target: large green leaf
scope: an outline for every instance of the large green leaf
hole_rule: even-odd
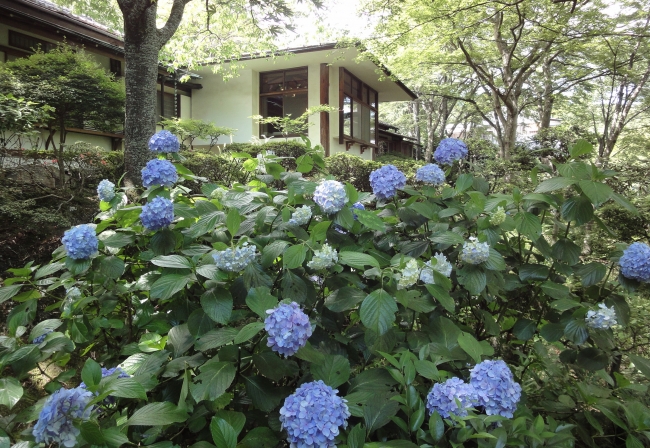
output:
[[[335,388],[347,382],[350,376],[350,363],[348,359],[340,355],[326,355],[323,362],[311,364],[310,369],[315,380],[321,380],[330,387]]]
[[[213,417],[210,425],[210,429],[215,445],[219,448],[235,448],[237,444],[237,434],[233,427],[228,422],[221,418],[217,417]]]
[[[382,289],[378,289],[366,296],[362,303],[360,310],[361,320],[366,327],[381,335],[387,332],[395,320],[395,314],[398,310],[395,300],[389,293]]]
[[[375,267],[379,269],[380,267],[379,263],[376,258],[370,255],[358,252],[350,251],[341,251],[339,254],[339,261],[343,264],[350,266],[357,269],[365,269],[365,266],[370,266]]]
[[[234,344],[239,344],[247,341],[260,332],[264,327],[264,322],[252,322],[243,327],[236,336],[234,340]]]
[[[146,400],[147,396],[144,387],[134,378],[116,378],[108,382],[106,388],[111,391],[110,396]]]
[[[368,428],[368,433],[371,433],[376,430],[387,424],[399,409],[399,403],[389,399],[388,395],[378,394],[371,398],[363,407],[363,415],[366,427]]]
[[[366,293],[355,287],[346,286],[336,290],[326,297],[325,302],[325,306],[332,311],[337,312],[341,312],[349,310],[356,307],[366,296]]]
[[[0,378],[0,405],[3,405],[10,409],[19,401],[23,394],[23,389],[19,381],[12,377],[7,377],[3,378]]]
[[[576,275],[580,278],[584,287],[588,287],[596,284],[602,280],[606,274],[607,270],[606,266],[600,263],[596,262],[592,262],[579,266],[575,271]]]
[[[187,269],[192,268],[192,263],[186,258],[182,256],[178,255],[165,255],[161,256],[157,256],[151,260],[152,264],[162,267],[173,268]]]
[[[565,201],[561,207],[561,211],[562,217],[568,221],[575,221],[578,226],[582,225],[591,221],[594,216],[594,212],[593,205],[587,197],[581,195],[579,196],[575,196]]]
[[[290,247],[284,251],[283,259],[284,267],[287,269],[294,269],[302,266],[307,254],[307,247],[302,244],[296,245]]]
[[[194,336],[190,333],[187,323],[175,326],[169,331],[168,336],[168,342],[173,346],[174,350],[174,356],[177,357],[181,355],[187,351],[193,344],[195,340]]]
[[[540,220],[537,216],[529,212],[520,212],[514,217],[515,221],[517,230],[522,234],[528,236],[532,240],[537,240],[542,232],[542,228]]]
[[[274,431],[267,427],[257,427],[249,431],[241,442],[242,448],[275,448],[278,444],[278,437]]]
[[[544,181],[537,186],[534,193],[545,193],[563,189],[576,183],[576,180],[569,179],[562,177],[556,177]]]
[[[120,258],[115,256],[110,256],[102,259],[100,263],[100,272],[106,276],[113,279],[118,279],[123,274],[125,269],[125,265],[124,261]]]
[[[607,185],[600,182],[589,180],[581,180],[578,184],[582,190],[585,195],[589,198],[594,205],[598,206],[602,204],[610,199],[613,193],[612,188]]]
[[[141,408],[137,409],[131,417],[126,423],[127,426],[157,426],[168,425],[174,423],[178,423],[186,421],[189,416],[185,410],[181,409],[169,402],[162,402],[148,404]]]
[[[596,348],[592,347],[588,347],[579,351],[577,358],[577,364],[581,367],[587,370],[595,371],[603,369],[608,366],[609,362],[609,357],[602,351]]]
[[[214,358],[204,364],[200,369],[201,373],[194,378],[194,382],[190,386],[190,390],[192,395],[197,402],[204,400],[215,400],[224,394],[234,379],[237,371],[234,365],[229,362],[218,361]]]
[[[650,379],[650,360],[637,355],[632,354],[628,354],[628,356],[635,366],[646,378]]]
[[[235,337],[238,333],[238,329],[234,328],[222,328],[220,329],[210,331],[202,336],[195,344],[196,349],[200,351],[205,351],[220,347],[233,341]]]
[[[535,322],[529,319],[522,319],[524,318],[518,320],[513,327],[513,333],[518,339],[523,340],[528,340],[532,338],[536,330],[536,326]]]
[[[578,139],[574,144],[570,146],[569,150],[571,158],[578,158],[579,156],[591,153],[594,149],[593,145],[589,142],[583,139]]]
[[[455,312],[455,304],[454,300],[444,288],[438,285],[426,285],[426,287],[429,292],[448,312],[453,313]]]
[[[463,332],[458,335],[458,343],[463,350],[473,358],[476,363],[480,363],[483,352],[481,345],[476,339],[475,337],[468,333]]]
[[[552,251],[553,257],[557,260],[561,261],[571,266],[577,264],[580,260],[581,248],[571,241],[565,238],[560,238],[552,247]]]
[[[263,319],[264,319],[269,315],[265,312],[278,306],[278,299],[274,296],[270,294],[270,289],[266,287],[250,288],[246,299],[246,303],[250,309]]]
[[[218,323],[227,324],[231,316],[233,305],[233,300],[231,294],[227,289],[219,287],[207,289],[202,295],[200,299],[201,305],[204,311],[209,318]]]
[[[166,300],[170,298],[185,287],[190,280],[189,275],[173,274],[167,274],[162,276],[152,284],[150,292],[151,298],[156,299]]]
[[[283,397],[283,390],[265,378],[258,376],[245,376],[244,381],[246,389],[246,393],[256,407],[264,412],[269,412],[278,406]]]
[[[239,213],[236,208],[231,208],[228,212],[226,219],[226,226],[229,232],[232,236],[236,235],[238,231],[242,221],[242,219]]]
[[[386,229],[385,223],[381,219],[375,212],[367,210],[355,210],[354,212],[357,216],[358,221],[362,223],[365,226],[372,230],[384,232]]]

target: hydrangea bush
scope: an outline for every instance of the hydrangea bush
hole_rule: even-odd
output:
[[[181,164],[182,154],[152,152],[174,175],[145,185],[139,200],[129,203],[121,190],[102,207],[93,222],[69,230],[48,264],[11,268],[0,289],[0,300],[6,308],[6,334],[0,337],[0,441],[25,446],[41,443],[69,446],[242,447],[324,447],[375,448],[535,446],[648,446],[649,417],[647,392],[650,360],[625,332],[636,311],[627,304],[646,281],[645,247],[612,242],[609,258],[588,258],[578,245],[588,226],[607,226],[599,217],[600,206],[611,201],[635,210],[606,184],[615,173],[584,161],[592,146],[578,141],[567,163],[541,164],[531,174],[530,190],[495,193],[479,174],[451,169],[444,185],[407,186],[395,166],[372,173],[374,193],[357,191],[350,183],[301,174],[324,169],[320,148],[312,148],[296,163],[298,172],[286,172],[270,157],[264,171],[248,184],[218,185],[197,178]],[[47,396],[40,400],[25,392],[29,379],[51,366],[39,379]],[[240,153],[244,166],[256,171],[257,159]],[[441,142],[440,155],[464,154]],[[200,182],[201,195],[188,193],[192,182]]]

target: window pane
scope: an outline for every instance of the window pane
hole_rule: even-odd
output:
[[[363,85],[362,94],[362,101],[368,104],[370,103],[369,99],[368,98],[368,87],[365,85]]]
[[[352,83],[352,79],[350,74],[346,72],[344,72],[344,93],[351,95],[352,93],[352,86],[351,88]]]
[[[261,93],[265,93],[278,92],[284,89],[284,72],[273,72],[271,73],[265,73],[261,74],[260,80],[260,89]]]
[[[352,83],[352,97],[356,99],[361,99],[361,82],[353,78]]]
[[[351,137],[351,101],[349,97],[345,95],[344,99],[343,110],[343,134]]]
[[[353,100],[352,105],[352,123],[353,137],[360,139],[361,137],[361,109],[360,104]]]
[[[376,121],[376,112],[371,110],[370,113],[370,143],[375,144],[376,144],[376,125],[375,127]]]
[[[377,98],[377,92],[371,89],[370,90],[370,95],[369,93],[370,99],[370,103],[369,103],[372,107],[377,108],[378,101]]]
[[[267,96],[261,98],[261,115],[264,117],[283,117],[283,95],[277,96]],[[268,136],[279,134],[279,130],[271,124],[262,125],[261,133]]]
[[[290,94],[284,95],[284,117],[291,115],[291,118],[296,118],[303,114],[306,111],[308,102],[307,101],[307,93],[300,93],[296,94]]]
[[[370,120],[370,109],[364,106],[360,106],[361,116],[361,139],[366,142],[371,142],[370,135],[370,131],[371,127]]]
[[[287,90],[306,89],[308,86],[308,77],[307,68],[300,68],[302,69],[289,70],[285,72],[285,91]]]

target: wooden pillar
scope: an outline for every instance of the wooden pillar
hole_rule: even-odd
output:
[[[330,112],[320,112],[320,142],[324,149],[326,158],[330,155]],[[329,105],[329,66],[325,63],[320,63],[320,105]]]

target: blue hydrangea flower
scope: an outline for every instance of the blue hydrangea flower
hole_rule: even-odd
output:
[[[312,334],[312,329],[309,321],[309,317],[302,311],[297,303],[293,302],[289,304],[280,304],[277,308],[265,311],[268,315],[264,322],[266,331],[269,333],[267,344],[272,350],[285,356],[293,356],[299,349],[305,345],[308,339]]]
[[[247,242],[234,249],[230,248],[218,252],[212,255],[218,268],[223,271],[234,272],[238,272],[244,269],[249,264],[254,261],[257,254],[255,245],[249,245]]]
[[[452,165],[457,160],[465,158],[468,154],[468,149],[466,144],[461,140],[453,138],[444,138],[439,144],[433,155],[434,159],[439,163],[445,165]]]
[[[406,176],[393,165],[385,165],[371,173],[369,177],[371,186],[376,197],[385,200],[390,199],[397,194],[397,189],[403,188],[406,184]]]
[[[97,190],[98,196],[101,201],[108,202],[112,200],[115,196],[115,184],[104,178],[98,185]]]
[[[434,270],[440,273],[446,277],[450,277],[452,270],[452,266],[443,253],[436,253],[433,258],[436,260],[436,264],[433,264],[432,260],[427,261],[425,265],[420,273],[420,279],[423,283],[428,284],[434,284]]]
[[[338,262],[338,252],[327,243],[322,246],[321,250],[315,250],[312,260],[307,263],[308,267],[314,270],[321,270],[328,269]]]
[[[140,218],[143,225],[146,229],[155,231],[162,229],[170,225],[174,219],[174,212],[173,203],[168,199],[158,196],[143,206]]]
[[[441,185],[445,180],[445,173],[438,165],[434,164],[427,164],[417,170],[415,178],[419,181],[428,184],[437,185]]]
[[[70,448],[75,446],[80,430],[74,426],[74,420],[89,420],[93,407],[87,405],[95,397],[92,393],[83,388],[78,387],[73,389],[62,388],[58,390],[47,399],[41,411],[37,422],[33,429],[33,434],[37,443],[44,443],[48,445],[54,443]]]
[[[32,340],[32,344],[37,345],[39,345],[46,339],[47,335],[53,332],[53,330],[50,330],[40,336],[37,337]]]
[[[154,186],[162,186],[171,187],[177,182],[178,178],[176,167],[170,162],[166,160],[154,159],[148,162],[141,172],[142,174],[142,182],[144,187],[147,188]]]
[[[344,185],[340,182],[333,180],[327,180],[320,183],[315,190],[313,197],[314,201],[318,204],[322,211],[327,214],[332,214],[341,210],[348,200]]]
[[[494,361],[490,360],[486,360],[476,365],[470,372],[470,383],[475,389],[479,406],[483,406],[487,415],[500,415],[508,418],[512,418],[521,396],[521,386],[515,382],[512,373],[506,363],[501,360]]]
[[[417,282],[420,271],[417,261],[414,259],[412,259],[407,262],[405,267],[402,271],[397,285],[397,289],[405,289],[413,285]]]
[[[365,210],[365,206],[360,202],[355,202],[350,208],[351,212],[352,210],[354,220],[356,220],[358,219],[358,215],[353,211],[356,210]]]
[[[311,207],[307,206],[303,206],[298,208],[293,212],[289,221],[288,222],[289,224],[298,226],[307,224],[311,218],[312,214]]]
[[[435,383],[427,396],[427,400],[426,407],[431,415],[435,410],[444,418],[449,418],[452,414],[459,417],[464,417],[468,415],[468,409],[476,405],[478,399],[474,387],[458,378],[451,378],[443,383]]]
[[[280,420],[283,429],[287,431],[288,436],[287,440],[292,448],[336,448],[335,439],[339,432],[339,427],[347,428],[347,419],[351,416],[345,399],[338,396],[337,390],[327,386],[322,380],[303,384],[291,395],[285,399],[283,406],[280,411]]]
[[[150,139],[148,143],[149,149],[154,152],[159,153],[174,153],[179,152],[180,148],[180,143],[177,137],[168,130],[161,130],[153,135]]]
[[[117,372],[117,378],[129,378],[132,376],[127,373],[120,367],[106,368],[102,367],[101,370],[102,378],[104,378],[112,375]],[[79,387],[83,388],[87,388],[84,382],[81,382],[79,386]]]
[[[623,256],[620,258],[619,263],[621,270],[621,274],[627,278],[636,280],[642,282],[650,283],[650,247],[644,243],[636,242],[630,245],[624,252]]]
[[[485,262],[489,258],[490,250],[489,244],[486,242],[479,242],[476,237],[470,237],[468,241],[464,243],[460,255],[460,259],[464,262],[476,265]]]
[[[87,259],[98,253],[98,240],[93,226],[87,224],[83,224],[71,228],[65,232],[62,241],[68,257],[76,260]]]
[[[608,307],[603,303],[601,303],[598,305],[600,309],[596,311],[592,310],[588,311],[585,320],[587,325],[592,328],[597,329],[601,329],[606,330],[613,327],[613,326],[617,325],[617,321],[616,314],[614,307]]]
[[[506,213],[503,207],[498,207],[491,215],[490,219],[489,221],[491,225],[497,226],[501,224],[505,221],[506,217]]]

